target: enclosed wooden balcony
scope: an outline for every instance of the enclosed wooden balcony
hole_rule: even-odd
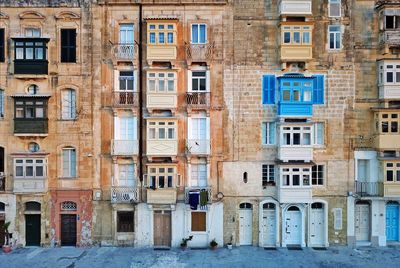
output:
[[[281,0],[279,3],[279,14],[282,15],[312,15],[312,1],[310,0]]]
[[[210,92],[187,92],[186,94],[186,98],[187,108],[190,110],[206,110],[210,109]]]
[[[37,118],[33,119],[21,118],[15,118],[14,121],[14,134],[47,134],[48,132],[48,119],[46,118],[39,119]]]
[[[397,133],[386,133],[384,134],[382,133],[375,136],[375,147],[378,149],[400,149],[400,141],[399,134]]]
[[[151,189],[147,189],[147,203],[150,204],[176,204],[177,198],[177,189],[175,188],[161,188],[153,189],[149,188]]]
[[[178,141],[176,140],[152,140],[148,139],[147,142],[147,155],[152,156],[175,156],[177,155]]]
[[[157,92],[159,93],[154,93],[148,92],[147,97],[147,104],[146,106],[150,111],[160,109],[168,109],[175,110],[177,107],[177,94],[175,93],[163,93]]]
[[[388,99],[386,100],[395,99],[400,99],[400,85],[391,85],[385,84],[387,85],[380,85],[379,88],[379,98],[382,99]]]
[[[47,192],[47,179],[45,178],[16,178],[14,177],[13,189],[14,193],[43,193]]]
[[[281,45],[281,60],[284,61],[307,61],[312,59],[312,45],[304,45],[300,46],[292,45]]]
[[[136,44],[124,44],[120,43],[122,44],[116,44],[112,46],[112,56],[114,61],[127,61],[131,62],[136,60],[137,50],[138,48]]]
[[[399,198],[400,196],[400,182],[396,181],[397,182],[386,182],[388,181],[384,182],[384,197],[395,198]]]
[[[148,44],[147,47],[147,60],[151,65],[153,61],[167,62],[169,61],[173,62],[176,61],[177,57],[177,46],[175,45],[152,45]]]
[[[130,156],[137,155],[138,153],[138,140],[112,140],[111,153],[112,155],[117,156]]]
[[[111,189],[111,203],[135,203],[139,202],[139,189],[135,187],[116,186],[112,186]]]
[[[195,44],[185,43],[185,48],[187,64],[190,65],[194,62],[204,62],[208,65],[212,62],[213,58],[214,50],[214,42],[210,43],[204,44]]]
[[[313,104],[309,102],[303,102],[305,103],[297,102],[286,102],[280,101],[278,104],[278,115],[283,116],[306,116],[308,117],[313,115]]]
[[[309,162],[312,161],[313,157],[313,147],[311,146],[280,146],[279,149],[279,156],[278,156],[280,160],[285,162],[292,161],[297,161],[301,160],[305,162]]]
[[[369,182],[355,181],[354,186],[354,192],[358,195],[362,197],[369,196],[383,196],[383,183],[381,182]]]
[[[380,33],[380,43],[383,45],[387,46],[388,48],[395,47],[399,48],[400,46],[400,33],[399,29],[391,30],[386,29],[386,30]]]

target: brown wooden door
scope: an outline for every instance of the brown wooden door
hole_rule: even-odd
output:
[[[26,215],[25,216],[25,230],[26,246],[40,246],[41,238],[41,215],[37,214],[30,215],[28,214]]]
[[[171,212],[169,211],[154,211],[154,246],[157,247],[170,247],[171,245]]]
[[[76,246],[77,237],[76,230],[77,229],[76,218],[77,216],[74,214],[63,214],[65,215],[61,215],[61,245],[64,246]]]

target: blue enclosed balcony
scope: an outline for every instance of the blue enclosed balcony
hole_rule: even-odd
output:
[[[263,78],[263,104],[278,104],[278,115],[286,117],[311,117],[313,114],[313,105],[318,104],[324,104],[324,79],[323,75],[315,75],[310,77],[306,77],[302,74],[296,74],[285,74],[284,76],[276,77],[273,75],[265,75]],[[275,99],[275,95],[279,96]]]

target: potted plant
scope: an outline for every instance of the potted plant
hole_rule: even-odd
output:
[[[11,223],[12,222],[8,222],[4,223],[2,227],[4,230],[6,238],[6,242],[5,245],[2,246],[3,252],[7,253],[11,252],[10,238],[11,236],[8,229]]]
[[[232,249],[233,246],[232,245],[233,236],[231,235],[230,241],[231,242],[227,243],[227,247],[228,249]]]
[[[217,248],[218,244],[215,240],[214,238],[210,243],[210,246],[212,250],[215,250]]]
[[[191,240],[192,240],[193,236],[189,236],[188,238],[183,238],[181,243],[180,245],[182,250],[185,250],[187,247],[187,242]]]

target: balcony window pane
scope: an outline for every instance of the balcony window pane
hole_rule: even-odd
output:
[[[303,186],[309,186],[310,184],[310,175],[308,174],[304,174],[303,177]]]
[[[33,177],[34,172],[32,171],[34,170],[33,167],[34,166],[26,166],[25,172],[26,170],[26,176],[31,177]]]
[[[16,59],[24,59],[24,49],[22,48],[16,48]]]
[[[396,72],[396,83],[400,83],[400,72]]]
[[[34,108],[32,107],[26,107],[26,113],[25,117],[28,118],[34,118]]]
[[[169,25],[168,24],[167,29],[172,30],[174,29],[174,25]]]
[[[393,82],[394,77],[393,76],[393,72],[387,72],[386,75],[386,82],[391,83]]]
[[[159,131],[159,139],[165,139],[165,129],[164,128],[160,128]]]
[[[26,55],[25,59],[33,59],[33,48],[29,47],[31,48],[26,48],[25,53],[26,51]]]
[[[167,183],[169,188],[173,187],[173,176],[167,176]]]
[[[336,47],[334,48],[339,49],[340,49],[341,45],[341,36],[340,32],[338,33],[336,33],[336,40],[335,38],[336,43]]]
[[[159,80],[159,86],[158,91],[165,91],[165,81],[163,80]]]
[[[16,166],[16,177],[23,177],[23,166]]]
[[[397,133],[398,131],[398,122],[391,122],[391,132],[393,133]]]
[[[388,122],[382,122],[382,132],[384,133],[388,133],[389,131],[388,124],[389,126]]]
[[[283,93],[283,101],[290,101],[290,90],[284,90]]]
[[[156,137],[155,131],[156,132],[154,128],[150,128],[149,131],[149,139],[155,139]]]
[[[36,107],[36,118],[43,118],[44,116],[44,109],[41,107]]]
[[[300,139],[300,133],[293,133],[293,145],[299,145],[301,144]]]
[[[173,128],[169,128],[168,131],[168,139],[174,139],[175,137],[175,129]]]
[[[293,101],[301,101],[300,96],[300,91],[298,90],[293,90]]]
[[[155,28],[156,30],[156,26],[154,25],[150,25],[149,28],[154,30]]]
[[[149,80],[148,83],[149,91],[155,91],[155,84],[156,84],[155,80]]]
[[[150,33],[150,42],[151,44],[155,44],[156,42],[156,41],[155,38],[156,40],[155,35],[156,37],[155,33]]]
[[[394,173],[393,175],[393,170],[387,170],[386,173],[386,177],[387,181],[393,181],[394,179],[394,175],[393,177]]]
[[[160,188],[164,188],[165,182],[165,177],[163,176],[159,176],[159,182],[158,187]]]
[[[200,38],[199,42],[203,44],[206,43],[206,26],[205,24],[201,24],[200,27],[200,35],[199,39]]]
[[[310,145],[311,143],[311,133],[304,133],[303,136],[303,142],[304,144],[302,145]]]
[[[284,42],[285,44],[289,44],[290,42],[290,32],[284,32]]]
[[[174,43],[173,33],[168,33],[168,43],[170,44]]]
[[[156,176],[150,176],[150,187],[155,188],[156,186]]]
[[[283,185],[285,186],[289,186],[290,184],[290,176],[286,174],[284,175],[283,176]]]
[[[39,177],[43,177],[44,175],[44,170],[43,166],[36,166],[36,176]]]
[[[290,133],[284,133],[283,135],[284,139],[283,137],[284,141],[283,140],[284,144],[285,145],[289,145],[291,144]]]
[[[168,84],[168,91],[173,92],[174,90],[174,80],[169,80],[167,86]]]
[[[310,33],[308,32],[303,32],[303,44],[310,44]]]
[[[161,30],[163,30],[165,28],[164,25],[162,25],[162,24],[157,27]]]
[[[400,170],[397,170],[396,173],[397,179],[395,180],[400,181]]]
[[[300,32],[294,32],[293,35],[293,43],[298,44],[300,43]]]
[[[161,44],[163,44],[165,42],[164,39],[164,33],[159,33],[159,38],[158,42]]]
[[[385,29],[394,29],[395,27],[395,16],[386,16],[385,19]]]
[[[41,59],[39,60],[43,59],[43,48],[35,48],[35,59]]]
[[[299,186],[300,184],[300,175],[296,174],[294,174],[292,178],[293,180],[293,186]]]
[[[305,91],[304,92],[304,101],[311,101],[311,91],[307,90]]]
[[[24,118],[24,109],[21,107],[17,107],[16,110],[16,118]]]

